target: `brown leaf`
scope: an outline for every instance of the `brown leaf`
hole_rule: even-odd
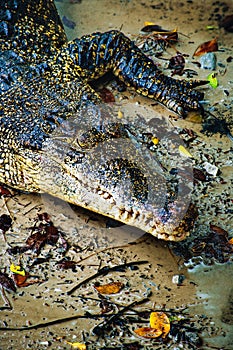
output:
[[[223,27],[226,31],[231,32],[233,32],[233,15],[229,15],[224,18],[223,19],[220,23],[220,27]]]
[[[173,41],[177,42],[178,40],[178,34],[177,29],[169,30],[164,29],[157,25],[153,24],[148,24],[141,29],[141,32],[146,33],[152,33],[153,36],[155,40],[163,40],[172,42]]]
[[[26,287],[32,285],[36,283],[42,282],[42,281],[37,279],[33,280],[32,279],[28,281],[27,281],[30,276],[29,272],[28,274],[27,272],[25,276],[24,276],[17,274],[13,274],[13,278],[15,283],[17,286],[17,287],[21,288],[22,287]]]
[[[68,258],[63,258],[63,259],[56,263],[56,264],[58,267],[58,268],[66,270],[68,269],[72,269],[74,272],[77,265],[76,261],[70,260],[66,259]]]
[[[51,222],[50,217],[48,213],[44,212],[45,213],[40,213],[39,212],[38,217],[40,221],[44,221],[48,223]]]
[[[11,192],[6,188],[4,186],[0,186],[0,197],[8,197],[8,198],[13,196]]]
[[[193,170],[194,182],[197,183],[198,181],[205,182],[207,179],[205,173],[201,170],[197,168],[193,168]]]
[[[98,91],[99,94],[102,99],[105,103],[115,102],[115,98],[113,94],[110,90],[106,88],[102,88],[102,89]]]
[[[28,249],[30,249],[36,252],[37,253],[45,243],[47,238],[44,234],[40,232],[33,233],[35,234],[30,235],[26,241],[26,245],[28,246]]]
[[[175,74],[182,75],[185,65],[185,61],[184,56],[180,53],[179,52],[176,54],[177,55],[170,58],[168,68],[174,70],[172,73],[173,76]]]
[[[51,225],[47,225],[49,226],[45,226],[45,229],[46,241],[48,244],[55,245],[57,242],[59,238],[59,234],[58,230],[55,226]]]
[[[134,332],[139,336],[146,338],[152,338],[150,339],[156,338],[162,335],[162,331],[161,330],[157,330],[151,327],[143,327],[141,328],[135,329]]]
[[[193,55],[194,56],[200,56],[206,53],[211,52],[218,51],[218,46],[217,39],[215,38],[213,39],[198,46],[198,47],[195,51]]]
[[[23,287],[28,277],[28,275],[26,272],[25,276],[24,276],[17,274],[13,274],[13,277],[14,281],[18,288],[19,287]]]
[[[12,224],[12,220],[10,216],[6,214],[2,214],[0,217],[0,230],[4,231],[2,232],[5,233],[10,228]]]
[[[124,284],[120,282],[111,282],[111,283],[103,285],[95,285],[94,288],[101,294],[115,294],[117,293],[123,288]]]
[[[228,232],[221,228],[215,225],[211,224],[210,223],[210,227],[211,231],[219,235],[220,236],[224,236],[226,239],[228,236]]]

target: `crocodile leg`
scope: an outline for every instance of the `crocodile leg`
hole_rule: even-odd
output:
[[[77,72],[85,80],[91,80],[101,76],[108,71],[112,71],[115,75],[127,85],[132,87],[139,93],[150,98],[158,100],[162,104],[179,115],[185,116],[188,111],[193,110],[202,110],[200,102],[205,95],[201,92],[192,89],[207,82],[203,81],[189,81],[177,80],[166,76],[159,70],[154,62],[141,52],[139,48],[127,37],[123,33],[114,30],[104,33],[97,33],[77,39],[69,43],[60,53],[56,58],[59,63],[65,58],[69,61],[71,59],[76,67]]]

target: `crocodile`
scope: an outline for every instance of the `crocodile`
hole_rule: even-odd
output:
[[[110,71],[127,86],[131,87],[142,95],[155,100],[182,117],[190,111],[202,111],[203,92],[195,88],[205,83],[197,80],[193,81],[176,80],[163,74],[156,64],[149,58],[126,36],[121,31],[113,30],[103,33],[97,32],[68,42],[60,17],[52,0],[4,0],[0,5],[0,182],[13,188],[27,192],[41,193],[45,192],[71,203],[109,217],[126,224],[134,226],[159,238],[172,241],[182,240],[188,235],[194,224],[196,213],[191,204],[182,214],[182,200],[168,199],[166,180],[163,172],[157,171],[158,163],[149,148],[154,133],[144,129],[144,121],[134,123],[118,120],[110,107],[106,105],[90,83]],[[145,134],[150,136],[146,141],[142,138]]]

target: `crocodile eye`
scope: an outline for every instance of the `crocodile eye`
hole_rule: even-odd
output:
[[[81,135],[76,141],[78,145],[82,148],[90,149],[95,147],[97,144],[106,140],[106,137],[104,133],[99,131],[95,128],[92,128]]]

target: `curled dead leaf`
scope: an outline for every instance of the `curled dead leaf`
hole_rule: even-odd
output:
[[[4,233],[6,233],[7,230],[9,230],[12,224],[12,220],[10,216],[6,214],[2,214],[0,217],[0,230]]]
[[[151,327],[143,327],[139,328],[134,330],[134,331],[137,335],[142,337],[145,338],[152,338],[150,339],[156,338],[162,335],[162,331]]]
[[[124,284],[120,282],[111,282],[111,283],[103,285],[97,285],[97,284],[93,287],[99,292],[97,293],[104,294],[115,294],[117,293],[123,288]]]
[[[28,279],[28,274],[24,275],[17,274],[13,274],[13,279],[17,287],[23,287],[29,285],[26,283],[27,277]]]
[[[216,234],[220,236],[223,236],[227,238],[228,236],[228,232],[220,227],[212,224],[210,224],[210,230]]]
[[[23,266],[18,265],[14,265],[13,262],[10,266],[10,271],[14,273],[14,274],[18,274],[22,276],[25,276],[26,274],[25,270],[21,267]]]
[[[173,70],[172,75],[176,74],[181,75],[183,74],[183,72],[185,65],[185,60],[183,55],[179,52],[177,52],[176,56],[174,56],[170,58],[168,68]]]
[[[102,87],[102,89],[98,91],[98,93],[104,102],[107,103],[115,102],[115,98],[112,92],[108,89],[104,87],[103,89]]]
[[[193,55],[194,56],[200,56],[206,53],[211,52],[218,51],[218,46],[217,39],[215,38],[211,40],[203,43],[200,45],[198,47],[195,51]]]
[[[167,315],[163,312],[152,312],[150,316],[150,327],[155,329],[159,332],[161,332],[162,337],[165,338],[169,332],[170,330],[170,321]]]

